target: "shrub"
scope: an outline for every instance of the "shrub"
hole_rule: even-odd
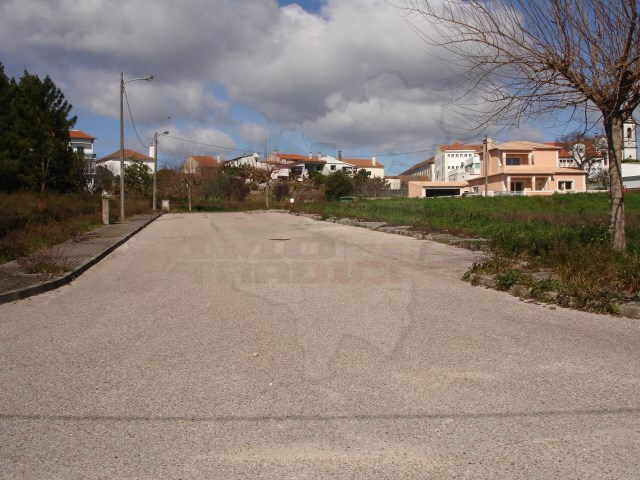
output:
[[[330,201],[339,199],[341,197],[348,196],[353,192],[354,188],[352,181],[347,175],[340,171],[339,171],[326,177],[324,184],[325,184],[325,198]]]
[[[277,182],[273,187],[273,193],[276,199],[278,200],[282,200],[288,197],[289,195],[289,184],[285,182]]]

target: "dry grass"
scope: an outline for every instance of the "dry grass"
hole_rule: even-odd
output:
[[[69,195],[49,194],[42,198],[35,194],[26,192],[19,192],[11,194],[0,194],[0,263],[24,257],[47,247],[61,243],[71,238],[77,237],[102,225],[101,197],[87,194],[73,194]],[[145,199],[135,199],[127,201],[127,216],[135,215],[149,210],[150,202]],[[110,217],[117,220],[118,214],[117,202],[110,201]]]

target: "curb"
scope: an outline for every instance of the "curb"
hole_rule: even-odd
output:
[[[53,290],[68,284],[87,270],[96,264],[123,244],[136,234],[158,218],[164,214],[160,214],[150,219],[106,249],[77,268],[57,278],[19,289],[3,293],[0,293],[0,304],[7,303],[26,298]]]

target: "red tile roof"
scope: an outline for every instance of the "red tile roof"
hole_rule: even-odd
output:
[[[197,163],[199,168],[217,168],[223,165],[224,162],[219,162],[211,156],[197,156],[195,155],[190,157]]]
[[[371,159],[361,159],[347,158],[343,158],[342,161],[346,163],[350,164],[357,168],[384,168],[384,165],[380,162],[376,160],[376,164],[374,165]]]
[[[154,158],[129,149],[124,149],[124,156],[125,160],[146,161],[146,162],[150,161],[154,161]],[[100,162],[104,161],[113,160],[120,160],[120,150],[118,150],[106,156],[99,160]]]
[[[69,135],[71,139],[85,139],[94,140],[97,138],[79,130],[73,129],[74,130],[69,130]]]
[[[457,142],[452,143],[454,144],[447,144],[439,145],[439,149],[442,151],[447,150],[472,150],[478,152],[482,151],[482,145],[474,144],[464,144]]]

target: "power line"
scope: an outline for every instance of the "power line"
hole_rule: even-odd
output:
[[[127,108],[129,113],[132,125],[137,138],[143,148],[146,148],[146,146],[142,141],[137,131],[137,129],[134,121],[126,92],[126,89],[123,89],[125,98],[127,104]]]
[[[247,152],[247,150],[228,147],[200,142],[195,141],[182,138],[169,135],[164,135],[167,137],[172,139],[194,144],[210,147],[233,151],[241,152],[243,153]]]
[[[349,155],[350,158],[369,158],[373,156],[378,157],[382,157],[401,156],[417,154],[422,153],[429,153],[434,151],[436,147],[432,147],[432,148],[424,150],[415,151],[409,152],[391,153],[385,154],[358,155]]]

